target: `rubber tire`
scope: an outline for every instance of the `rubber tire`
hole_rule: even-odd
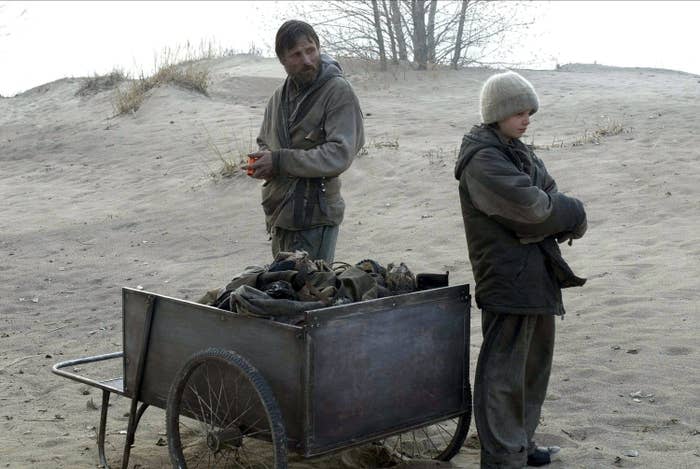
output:
[[[180,407],[182,396],[189,378],[196,368],[209,361],[217,361],[237,372],[246,378],[256,392],[259,400],[266,413],[270,430],[273,449],[274,469],[287,469],[287,445],[286,434],[280,410],[274,395],[266,381],[257,369],[246,360],[235,352],[215,348],[211,348],[199,352],[191,356],[175,377],[171,386],[167,402],[166,415],[166,423],[170,458],[173,468],[186,469],[187,465],[182,450],[182,444],[180,438],[179,421]]]

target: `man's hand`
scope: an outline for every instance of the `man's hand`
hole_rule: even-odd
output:
[[[251,169],[252,171],[251,178],[270,180],[273,175],[272,153],[268,150],[259,151],[248,154],[248,157],[255,158],[254,162],[243,166],[243,170]]]

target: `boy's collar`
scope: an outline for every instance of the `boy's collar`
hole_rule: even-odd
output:
[[[497,125],[492,125],[494,126],[490,126],[496,136],[501,143],[507,146],[509,146],[513,144],[515,139],[509,138],[504,135],[500,130]]]

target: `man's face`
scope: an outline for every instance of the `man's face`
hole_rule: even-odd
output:
[[[314,42],[305,37],[301,37],[296,43],[293,48],[285,51],[280,61],[284,67],[288,75],[296,82],[301,85],[305,85],[310,83],[315,79],[320,67],[320,51]]]
[[[530,122],[530,110],[525,110],[525,111],[518,113],[498,122],[499,130],[507,137],[512,139],[515,138],[520,138],[525,132]]]

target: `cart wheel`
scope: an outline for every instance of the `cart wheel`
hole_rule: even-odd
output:
[[[467,436],[471,418],[471,387],[467,384],[467,398],[470,405],[465,413],[457,417],[419,428],[382,440],[381,444],[394,454],[403,459],[433,459],[443,461],[449,461],[459,452]]]
[[[280,410],[272,392],[262,375],[247,361],[235,352],[218,349],[209,349],[197,353],[190,358],[175,377],[168,396],[166,414],[169,454],[174,468],[182,469],[203,467],[210,468],[258,468],[287,469],[286,436]]]

